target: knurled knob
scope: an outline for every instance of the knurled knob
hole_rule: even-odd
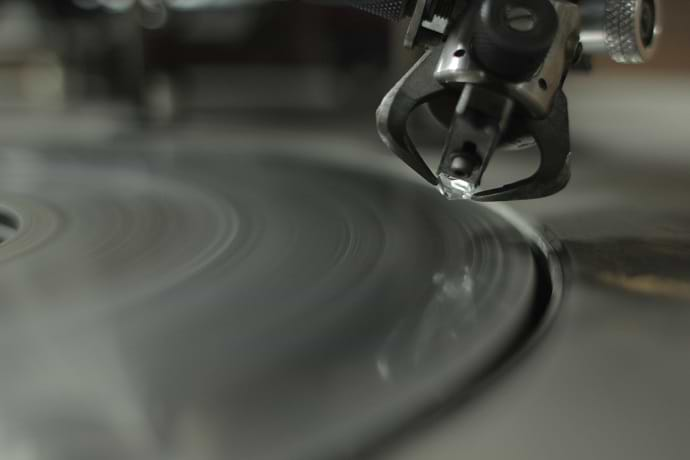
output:
[[[661,29],[660,20],[660,8],[657,0],[605,0],[604,20],[605,38],[605,44],[608,53],[613,60],[620,63],[643,63],[650,59],[655,51]]]

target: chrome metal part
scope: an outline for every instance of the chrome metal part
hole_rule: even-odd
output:
[[[427,0],[417,0],[407,28],[404,40],[404,46],[408,48],[412,48],[418,44],[418,38],[419,32],[423,19],[424,10],[426,9]]]
[[[659,0],[581,0],[580,7],[582,22],[582,30],[580,36],[585,54],[607,54],[615,61],[621,63],[644,63],[653,57],[657,48],[662,29],[662,8]]]
[[[505,96],[484,89],[475,85],[466,85],[459,99],[447,137],[442,158],[438,170],[439,183],[438,187],[442,194],[450,199],[470,199],[478,186],[491,158],[501,139],[514,108],[513,100]]]
[[[438,180],[419,154],[407,131],[407,121],[413,110],[446,90],[433,77],[433,70],[441,49],[436,48],[425,52],[417,62],[385,96],[376,112],[378,132],[385,145],[402,160],[431,184],[436,185]]]
[[[553,1],[559,20],[558,32],[541,68],[530,80],[523,82],[512,82],[495,77],[483,69],[473,58],[470,52],[473,29],[473,14],[466,14],[459,25],[449,36],[442,50],[434,75],[441,84],[451,87],[470,83],[485,85],[503,93],[512,98],[534,118],[543,118],[550,112],[554,97],[560,87],[564,75],[573,59],[577,48],[580,20],[578,6],[572,3],[563,1]]]
[[[582,44],[584,52],[591,55],[600,54],[607,54],[606,37],[606,23],[605,19],[606,5],[606,0],[581,0],[580,5],[581,22],[580,41]]]

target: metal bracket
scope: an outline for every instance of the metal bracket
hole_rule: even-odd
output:
[[[475,84],[487,86],[512,98],[534,118],[543,118],[550,112],[554,97],[561,86],[564,75],[573,59],[577,48],[580,19],[578,6],[574,3],[556,0],[553,4],[559,18],[559,25],[557,34],[542,66],[530,80],[523,82],[511,82],[494,77],[475,62],[470,53],[471,38],[473,33],[473,14],[465,14],[461,22],[449,36],[444,45],[434,75],[439,82],[447,87],[462,86],[466,84]]]

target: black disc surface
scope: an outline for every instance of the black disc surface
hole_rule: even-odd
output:
[[[498,358],[521,331],[534,303],[536,270],[529,243],[505,218],[478,204],[446,201],[434,190],[396,178],[321,162],[294,159],[286,155],[193,152],[161,155],[138,152],[113,154],[12,152],[0,155],[0,202],[8,235],[0,250],[0,427],[7,427],[6,439],[56,459],[79,458],[174,458],[214,459],[303,458],[350,454],[445,398],[461,392]]]

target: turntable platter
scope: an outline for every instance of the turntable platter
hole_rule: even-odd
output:
[[[83,458],[170,458],[171,452],[193,459],[307,458],[329,454],[349,454],[445,398],[462,393],[496,363],[525,331],[533,312],[540,280],[530,241],[502,216],[480,205],[444,201],[435,192],[400,179],[283,155],[181,154],[169,155],[15,152],[0,156],[0,225],[4,241],[0,248],[0,454],[26,448],[52,460]]]

